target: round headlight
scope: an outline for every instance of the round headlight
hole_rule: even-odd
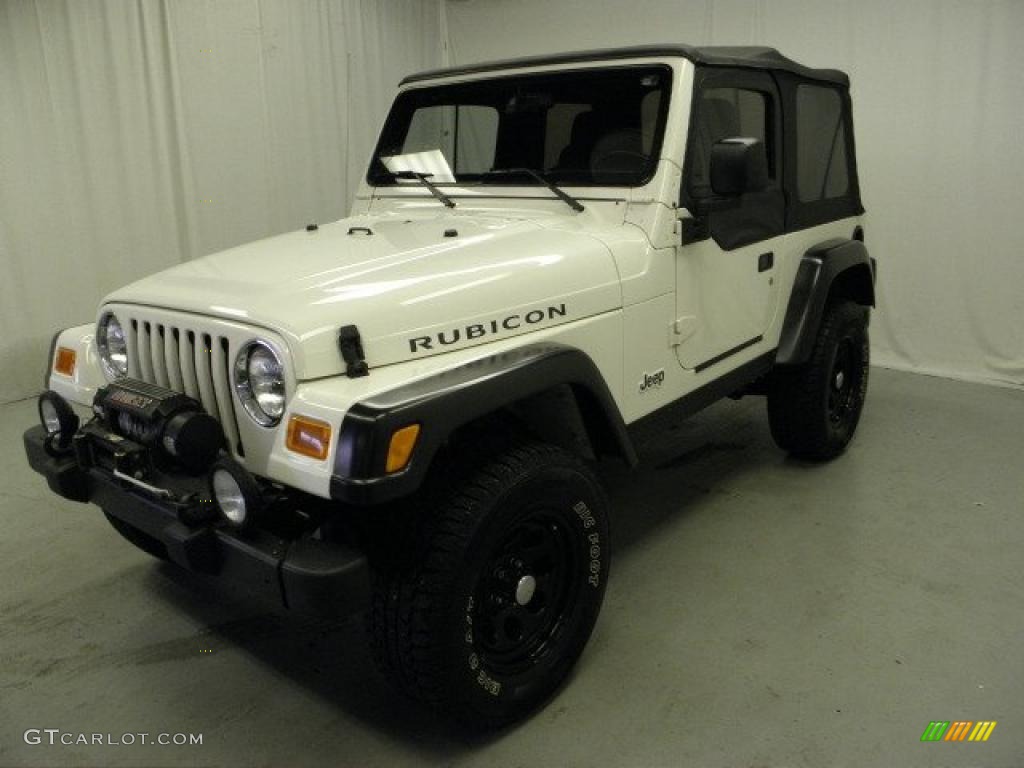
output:
[[[124,331],[116,316],[111,312],[107,312],[100,319],[97,330],[96,339],[102,365],[106,376],[111,380],[127,375],[127,348]]]
[[[274,426],[280,421],[285,409],[285,382],[284,367],[274,350],[263,341],[254,341],[243,348],[236,358],[234,370],[236,391],[241,402],[247,412],[257,423],[267,427]]]

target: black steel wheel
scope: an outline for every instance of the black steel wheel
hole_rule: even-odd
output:
[[[511,525],[504,538],[492,552],[482,571],[475,594],[473,623],[480,660],[492,669],[510,674],[519,674],[533,666],[546,654],[557,648],[559,635],[566,628],[562,618],[578,597],[582,582],[572,576],[579,572],[581,555],[572,532],[558,514],[544,507],[530,510],[520,519]]]
[[[554,692],[580,656],[599,613],[609,569],[610,556],[605,495],[591,471],[574,456],[555,446],[532,442],[520,442],[488,458],[477,459],[457,487],[441,494],[428,511],[413,512],[415,531],[403,556],[387,558],[374,566],[374,598],[369,624],[375,659],[382,670],[405,691],[474,727],[497,727],[525,716]]]
[[[856,405],[858,387],[862,361],[854,348],[851,338],[845,337],[840,340],[832,366],[828,394],[828,412],[830,424],[841,425],[848,421]]]
[[[808,362],[798,366],[776,369],[770,378],[767,405],[772,436],[777,444],[797,457],[812,460],[831,459],[844,451],[855,433],[866,398],[870,357],[868,330],[868,308],[848,301],[836,301],[828,307]]]

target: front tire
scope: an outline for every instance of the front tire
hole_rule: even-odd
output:
[[[833,458],[843,452],[855,433],[866,397],[870,359],[867,308],[849,301],[835,301],[828,306],[808,362],[798,366],[775,369],[770,380],[767,403],[771,433],[777,445],[798,458],[821,461]]]
[[[599,614],[609,570],[607,501],[594,475],[572,455],[554,446],[524,441],[489,458],[476,461],[455,489],[441,495],[429,511],[413,512],[408,524],[418,529],[404,557],[392,557],[375,568],[375,592],[370,618],[371,641],[378,666],[405,691],[475,727],[494,728],[521,718],[552,694],[580,656]]]

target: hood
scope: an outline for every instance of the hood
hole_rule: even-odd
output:
[[[318,230],[288,233],[193,260],[143,279],[109,295],[106,301],[156,306],[223,318],[276,331],[289,342],[298,380],[336,375],[345,369],[337,344],[339,327],[357,326],[368,365],[372,368],[475,345],[620,308],[621,295],[612,254],[602,242],[570,224],[538,218],[515,218],[448,211],[441,213],[394,213],[358,216],[321,226]]]

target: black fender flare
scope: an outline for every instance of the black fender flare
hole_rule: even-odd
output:
[[[378,504],[415,493],[424,480],[437,451],[455,430],[499,409],[559,385],[570,385],[588,430],[597,428],[596,442],[607,453],[617,453],[634,466],[638,457],[620,412],[598,368],[586,353],[573,347],[554,343],[539,343],[484,357],[362,400],[352,405],[342,422],[330,486],[332,498],[352,504]],[[391,437],[396,430],[416,422],[422,428],[407,468],[388,475],[384,470]]]
[[[841,286],[845,296],[862,305],[872,307],[876,304],[874,286],[876,270],[875,260],[870,257],[864,243],[857,239],[836,238],[817,244],[805,252],[799,265],[784,320],[775,361],[776,365],[793,365],[805,362],[809,359],[829,298],[835,287]]]

